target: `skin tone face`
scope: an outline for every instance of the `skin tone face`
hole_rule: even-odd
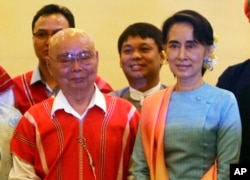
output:
[[[52,14],[50,15],[46,15],[39,17],[35,24],[33,32],[33,34],[39,34],[37,35],[45,34],[50,35],[46,38],[42,38],[38,36],[34,35],[33,38],[33,44],[36,56],[38,57],[39,61],[40,70],[42,71],[46,71],[46,58],[48,55],[48,44],[49,40],[53,34],[62,29],[70,27],[69,26],[69,24],[66,18],[61,14]]]
[[[48,66],[50,71],[52,75],[56,80],[59,86],[63,92],[67,99],[74,99],[74,101],[79,101],[79,102],[83,100],[87,97],[91,97],[94,91],[94,82],[96,78],[98,63],[98,54],[95,48],[92,40],[86,35],[78,32],[70,31],[66,31],[65,33],[61,31],[53,37],[49,50],[49,60]],[[90,56],[91,60],[89,64],[83,64],[79,59],[79,52],[83,51],[91,52]],[[71,53],[73,57],[70,61],[66,67],[63,63],[65,64],[65,59],[63,55]],[[70,57],[70,55],[67,56]]]
[[[164,63],[165,58],[161,51],[159,52],[157,45],[152,38],[147,38],[143,39],[138,36],[132,37],[131,35],[122,45],[120,57],[120,65],[124,72],[131,86],[137,89],[142,89],[148,85],[152,86],[145,89],[146,90],[158,84],[159,82],[159,74],[161,65]],[[136,87],[141,85],[143,87]]]
[[[193,34],[193,28],[191,24],[187,23],[176,23],[171,27],[168,35],[168,39],[165,45],[165,48],[167,55],[168,62],[171,70],[177,78],[177,83],[176,87],[183,86],[188,86],[187,89],[188,90],[194,89],[198,87],[202,84],[202,78],[201,71],[204,58],[209,55],[209,48],[201,44],[194,39]]]

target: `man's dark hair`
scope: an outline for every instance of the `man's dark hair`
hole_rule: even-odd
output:
[[[159,52],[163,50],[162,41],[162,34],[160,29],[153,25],[149,23],[141,22],[136,23],[132,24],[125,29],[120,36],[118,40],[118,51],[120,55],[121,53],[122,44],[131,36],[134,37],[138,36],[142,38],[143,39],[148,38],[152,38],[155,42],[157,45]]]
[[[36,22],[39,18],[40,17],[44,15],[57,14],[62,14],[67,20],[69,24],[69,27],[73,28],[75,27],[75,23],[74,16],[70,10],[66,7],[55,4],[50,4],[43,6],[36,14],[33,18],[32,25],[32,30],[33,32],[34,28]]]

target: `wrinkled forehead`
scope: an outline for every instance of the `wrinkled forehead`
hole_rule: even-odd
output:
[[[94,42],[91,36],[87,33],[81,30],[79,30],[68,28],[70,29],[65,29],[58,32],[50,39],[49,46],[49,53],[60,51],[64,49],[85,48],[89,50],[95,50],[95,47]]]

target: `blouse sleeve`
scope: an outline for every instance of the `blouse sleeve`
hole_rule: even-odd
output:
[[[238,106],[237,102],[233,94],[229,94],[229,98],[228,97],[224,97],[223,105],[221,111],[221,116],[220,121],[218,125],[217,138],[217,148],[218,170],[218,179],[220,180],[229,178],[229,170],[230,164],[234,163],[238,163],[239,159],[241,143],[241,123]],[[228,101],[225,101],[225,99],[229,99]]]

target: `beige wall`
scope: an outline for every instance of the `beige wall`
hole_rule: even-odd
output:
[[[13,76],[32,69],[36,66],[37,60],[34,54],[32,42],[31,27],[31,22],[34,15],[39,8],[48,3],[57,3],[67,6],[74,13],[76,21],[76,26],[87,31],[93,35],[100,55],[99,74],[113,85],[115,89],[128,85],[119,65],[119,59],[117,51],[117,39],[125,27],[134,22],[143,21],[152,23],[160,28],[162,23],[168,16],[177,11],[183,9],[191,9],[196,10],[206,16],[213,26],[215,31],[219,36],[217,55],[219,59],[214,71],[206,73],[204,79],[211,84],[215,84],[218,77],[227,66],[243,61],[249,57],[250,25],[243,12],[243,0],[170,0],[71,0],[59,0],[55,1],[43,0],[9,0],[11,1],[0,0],[0,20],[1,24],[0,29],[0,49],[1,53],[0,60],[0,64]],[[169,70],[167,65],[162,67],[161,76],[162,83],[168,84],[172,84],[174,80]]]

